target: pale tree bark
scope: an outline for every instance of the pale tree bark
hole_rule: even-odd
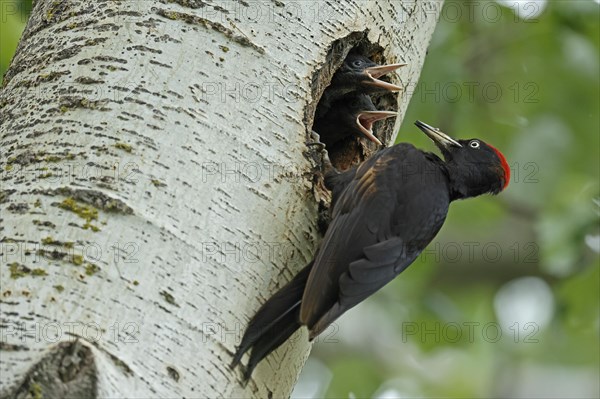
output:
[[[108,1],[38,0],[6,77],[0,98],[2,165],[1,212],[1,332],[0,397],[287,397],[310,350],[305,330],[264,361],[244,388],[240,371],[227,368],[244,326],[262,302],[310,260],[319,241],[319,203],[324,201],[318,183],[319,156],[308,145],[315,104],[335,69],[352,46],[358,46],[385,61],[410,64],[391,79],[406,86],[417,79],[441,6],[441,1],[340,1],[316,2],[166,0]],[[403,93],[384,104],[403,113],[410,97]],[[388,143],[400,125],[400,117],[381,131]]]

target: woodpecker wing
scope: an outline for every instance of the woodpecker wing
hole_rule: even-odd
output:
[[[402,144],[381,151],[353,171],[346,172],[340,180],[344,184],[334,186],[335,203],[332,220],[311,270],[303,296],[299,320],[310,328],[312,337],[316,336],[340,315],[381,288],[411,264],[439,230],[445,219],[449,203],[447,178],[438,162],[434,162],[422,152],[408,144]]]

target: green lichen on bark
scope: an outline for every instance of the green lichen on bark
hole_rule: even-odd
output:
[[[121,200],[117,198],[113,198],[99,191],[83,189],[75,189],[68,187],[62,187],[45,193],[49,195],[61,195],[70,198],[74,201],[89,205],[91,207],[97,210],[99,209],[110,213],[133,214],[133,209],[126,204]]]
[[[132,151],[132,146],[126,143],[118,142],[114,144],[114,146],[115,148],[120,149],[126,152],[131,153]]]
[[[175,306],[179,306],[175,300],[175,299],[172,294],[168,293],[169,292],[162,290],[159,294],[163,297],[166,302],[170,304]]]
[[[37,249],[36,254],[50,260],[67,262],[76,266],[79,266],[83,264],[85,259],[82,255],[74,254],[70,254],[66,252],[60,251],[56,249],[50,251],[45,249]]]
[[[76,199],[69,197],[62,201],[58,206],[60,208],[74,213],[87,222],[83,226],[84,230],[89,228],[93,231],[99,231],[99,228],[91,223],[93,221],[98,219],[98,210],[92,206],[77,203]]]
[[[41,241],[43,245],[60,246],[71,249],[73,248],[75,243],[73,242],[63,242],[56,240],[50,236],[43,238]]]
[[[164,183],[157,179],[152,179],[151,182],[155,187],[163,187],[167,186],[166,183]]]
[[[10,272],[10,277],[13,279],[17,279],[29,276],[33,276],[37,277],[42,276],[47,276],[48,274],[44,269],[38,268],[31,269],[26,266],[21,264],[17,262],[13,262],[8,265]]]
[[[100,269],[98,266],[92,263],[88,263],[85,267],[85,271],[86,275],[91,276],[97,273]]]

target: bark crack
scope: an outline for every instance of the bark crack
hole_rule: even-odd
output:
[[[165,18],[172,20],[181,20],[188,24],[195,25],[199,25],[212,30],[219,32],[231,40],[245,47],[251,47],[259,53],[261,54],[265,54],[265,49],[253,43],[248,37],[239,35],[232,31],[232,30],[217,22],[211,21],[205,18],[185,13],[162,9],[158,9],[155,13]]]

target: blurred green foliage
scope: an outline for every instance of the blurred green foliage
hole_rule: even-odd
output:
[[[32,7],[32,0],[0,0],[0,76],[3,76],[7,69],[16,49],[19,39],[27,21],[27,19]]]
[[[520,2],[446,1],[419,82],[407,82],[413,96],[398,139],[434,151],[433,145],[411,124],[418,118],[459,138],[478,137],[502,150],[512,168],[511,185],[497,197],[485,197],[453,204],[447,222],[433,245],[403,274],[382,291],[348,313],[319,339],[293,396],[342,398],[355,397],[599,397],[600,274],[599,270],[600,232],[600,90],[600,17],[598,0],[546,1],[521,2],[520,14],[505,6]],[[0,74],[6,72],[31,7],[31,1],[4,1],[0,29]]]
[[[510,186],[497,197],[486,197],[453,203],[447,220],[435,243],[406,271],[382,291],[342,317],[328,338],[316,343],[308,368],[322,365],[330,370],[321,380],[301,378],[294,396],[345,398],[350,397],[599,397],[600,274],[599,270],[600,160],[600,23],[599,3],[591,1],[522,2],[521,15],[503,5],[517,2],[446,1],[419,82],[408,82],[413,95],[398,139],[435,152],[435,147],[413,124],[418,118],[458,138],[478,137],[500,149],[506,156],[513,172]]]

